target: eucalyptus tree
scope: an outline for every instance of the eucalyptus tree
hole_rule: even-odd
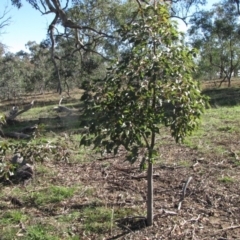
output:
[[[81,26],[81,25],[88,26],[84,31],[79,31],[79,35],[74,37],[79,38],[83,45],[82,49],[89,52],[96,53],[107,59],[112,59],[112,57],[116,57],[116,55],[119,50],[119,45],[123,44],[118,41],[117,33],[116,30],[123,24],[132,17],[132,12],[135,7],[136,10],[136,2],[132,1],[124,1],[116,0],[118,1],[102,0],[86,0],[82,1],[74,1],[75,5],[66,12],[69,17],[76,23]],[[99,32],[97,32],[92,30],[100,29],[98,31],[107,33],[109,37],[99,37]]]
[[[11,17],[7,15],[9,15],[9,10],[7,6],[5,6],[3,11],[0,12],[0,33],[2,34],[3,29],[7,27],[8,26],[9,26],[11,19]]]
[[[121,38],[128,46],[129,52],[124,52],[119,59],[108,70],[108,74],[104,80],[105,84],[102,89],[98,91],[94,99],[90,101],[86,100],[86,104],[83,114],[84,119],[89,119],[89,132],[82,137],[80,145],[88,146],[93,145],[96,150],[103,153],[110,152],[117,154],[120,147],[124,147],[128,153],[125,159],[132,163],[138,161],[142,170],[146,168],[148,173],[147,226],[153,225],[153,164],[159,153],[156,148],[156,135],[161,133],[162,128],[167,126],[177,142],[181,141],[197,127],[199,118],[205,107],[205,98],[201,94],[197,83],[191,78],[195,65],[193,59],[195,51],[184,46],[181,40],[182,36],[178,33],[176,25],[170,19],[168,4],[157,3],[154,5],[138,6],[135,18],[131,23],[123,25],[118,32]]]
[[[96,82],[100,78],[104,77],[106,73],[106,69],[105,62],[107,61],[94,51],[93,50],[85,51],[80,50],[76,50],[74,46],[74,38],[68,37],[67,39],[63,38],[60,38],[56,40],[57,45],[55,49],[55,53],[56,53],[55,57],[58,64],[60,74],[62,78],[63,87],[66,87],[68,91],[73,88],[76,87],[82,88],[86,90],[83,83],[87,81],[89,86],[92,82]],[[68,33],[70,37],[71,33]]]
[[[16,99],[22,91],[23,93],[24,91],[24,83],[25,75],[27,71],[25,67],[25,62],[20,59],[22,58],[15,54],[7,52],[3,57],[1,63],[0,69],[1,75],[0,81],[1,91],[2,89],[1,97],[6,98],[12,98]]]
[[[229,87],[231,84],[231,78],[234,72],[236,72],[240,66],[240,45],[239,41],[240,31],[240,25],[238,20],[237,9],[235,5],[229,4],[229,1],[225,1],[214,5],[214,7],[208,11],[203,11],[196,13],[194,17],[191,20],[191,28],[189,29],[189,33],[192,38],[191,42],[193,46],[200,50],[199,70],[204,74],[208,73],[211,78],[218,74],[222,79],[221,83],[226,80],[227,80]]]
[[[123,1],[121,0],[115,1],[105,0],[107,1],[99,0],[61,0],[63,1],[55,0],[11,0],[12,4],[20,9],[23,2],[27,2],[29,4],[35,9],[39,11],[43,14],[53,14],[53,19],[49,26],[48,31],[51,42],[51,59],[54,65],[55,71],[58,81],[58,89],[60,93],[62,91],[61,76],[57,62],[55,49],[57,46],[56,38],[62,37],[65,38],[71,37],[74,41],[72,41],[73,47],[77,51],[82,52],[94,52],[106,58],[118,55],[120,50],[125,50],[124,43],[119,41],[119,38],[115,30],[121,25],[131,22],[130,19],[134,20],[136,14],[130,15],[129,12],[139,4],[144,5],[148,4],[153,5],[159,2],[164,2],[169,4],[172,10],[170,15],[177,17],[183,18],[189,11],[191,7],[201,4],[205,4],[205,0],[194,0],[190,1],[180,0],[173,1],[167,0],[160,1],[156,0],[147,1],[133,0],[135,1],[127,0]],[[182,14],[182,9],[186,10],[184,14]]]
[[[33,68],[33,73],[32,71],[31,75],[26,83],[29,87],[29,90],[37,90],[42,94],[46,87],[52,88],[49,85],[48,87],[49,83],[54,82],[52,78],[52,73],[54,70],[51,63],[51,59],[50,52],[49,53],[50,46],[47,41],[44,41],[39,44],[38,44],[34,41],[30,41],[25,44],[26,48],[30,51],[29,56],[29,61]]]
[[[4,33],[4,29],[8,26],[9,26],[9,25],[11,21],[11,17],[9,15],[9,10],[7,6],[5,6],[3,11],[0,11],[0,36]],[[7,46],[0,42],[0,63],[1,61],[3,56],[6,51],[7,47]]]
[[[48,29],[49,37],[51,40],[51,58],[55,68],[55,73],[58,80],[58,88],[60,93],[62,90],[60,72],[58,62],[56,57],[57,53],[56,49],[58,45],[56,40],[61,37],[69,39],[73,38],[72,44],[73,50],[78,51],[81,53],[88,52],[104,55],[104,49],[106,48],[107,44],[103,39],[109,39],[108,44],[108,49],[112,47],[110,39],[114,39],[115,37],[111,35],[111,30],[109,27],[109,15],[115,12],[109,9],[115,9],[119,5],[123,4],[122,1],[91,1],[87,0],[83,1],[73,1],[69,4],[70,1],[65,1],[66,5],[65,7],[61,6],[61,2],[57,0],[39,1],[33,0],[27,2],[43,14],[52,13],[55,15]],[[20,0],[12,0],[12,4],[20,8],[22,3]],[[62,27],[56,29],[61,23]]]

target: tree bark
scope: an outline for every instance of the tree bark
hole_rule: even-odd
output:
[[[31,137],[32,136],[27,134],[16,132],[7,132],[9,133],[4,133],[4,136],[7,137],[13,138],[16,139],[30,139]]]
[[[62,97],[59,102],[59,105],[58,106],[53,108],[55,111],[61,112],[65,112],[69,114],[71,114],[75,112],[79,112],[79,109],[71,109],[67,107],[61,105],[61,103],[63,99]]]
[[[149,162],[148,165],[148,176],[147,183],[148,187],[147,192],[147,226],[151,226],[153,223],[153,163]]]

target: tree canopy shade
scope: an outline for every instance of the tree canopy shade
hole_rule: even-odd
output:
[[[149,5],[145,6],[139,6],[135,20],[130,24],[123,25],[118,32],[121,38],[129,47],[129,51],[122,54],[119,60],[113,66],[109,68],[107,76],[104,80],[105,83],[102,89],[96,93],[93,101],[86,100],[86,106],[83,115],[84,119],[88,119],[89,134],[86,134],[81,140],[81,145],[89,145],[93,144],[95,149],[103,152],[113,152],[115,155],[118,151],[119,147],[123,146],[128,151],[127,160],[132,163],[139,160],[141,169],[148,167],[148,195],[147,224],[152,226],[153,218],[153,163],[158,154],[155,148],[156,135],[161,133],[162,126],[169,127],[172,135],[177,142],[180,141],[197,127],[199,118],[203,111],[205,106],[205,98],[202,97],[197,83],[191,77],[195,67],[193,59],[195,51],[189,49],[182,44],[181,37],[176,28],[175,24],[170,21],[169,14],[169,5],[159,3],[154,6]]]

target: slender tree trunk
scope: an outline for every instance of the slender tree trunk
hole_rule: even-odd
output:
[[[148,164],[148,177],[147,182],[148,186],[147,195],[147,226],[151,226],[153,223],[153,165],[150,161]]]
[[[231,87],[231,77],[232,76],[228,77],[228,87]]]
[[[151,137],[151,143],[149,147],[148,145],[148,158],[149,156],[148,163],[148,168],[147,183],[148,187],[147,194],[147,226],[152,226],[153,224],[153,152],[155,144],[155,133],[154,129],[151,129],[152,132]],[[151,106],[152,104],[152,109],[156,109],[156,82],[157,78],[155,74],[154,73],[153,80],[154,78],[152,89],[153,96]],[[155,52],[155,45],[154,47],[154,54]]]

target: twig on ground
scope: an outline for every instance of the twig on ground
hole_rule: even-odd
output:
[[[182,203],[184,199],[186,194],[186,190],[188,186],[192,179],[192,177],[189,177],[184,186],[182,191],[182,195],[180,201],[178,205],[178,210],[180,210],[182,205]]]
[[[164,214],[164,216],[171,215],[177,215],[177,213],[176,212],[163,209],[161,209],[161,212],[154,215],[154,219],[159,216],[163,216]]]
[[[196,168],[199,164],[198,160],[196,163],[192,165],[193,170],[196,171]]]
[[[221,229],[217,230],[211,234],[206,238],[202,238],[205,239],[209,239],[210,235],[212,237],[224,231],[238,229],[236,228],[240,228],[240,225],[236,225],[234,226],[235,225],[231,226]],[[221,239],[223,239],[222,237]]]
[[[112,234],[113,223],[114,213],[114,208],[112,208],[111,219],[111,236]]]
[[[231,230],[235,229],[240,228],[240,225],[234,225],[236,226],[231,226],[221,229],[218,230],[214,233],[217,233],[223,231]]]
[[[170,232],[170,236],[174,235],[174,232],[177,226],[177,224],[175,224]]]
[[[131,229],[126,226],[122,224],[118,224],[118,226],[123,228],[129,232],[133,232]]]

